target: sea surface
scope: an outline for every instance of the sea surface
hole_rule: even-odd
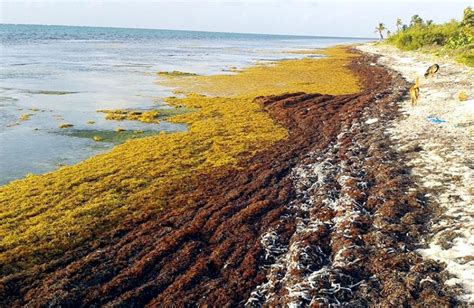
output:
[[[243,68],[259,62],[302,57],[303,55],[288,53],[296,50],[326,47],[332,45],[368,41],[366,39],[266,35],[163,30],[115,28],[0,24],[0,185],[30,174],[39,174],[54,170],[64,165],[70,165],[107,150],[114,146],[115,142],[94,142],[90,135],[96,132],[113,132],[118,126],[131,131],[157,132],[164,130],[172,132],[186,130],[186,126],[163,121],[159,124],[148,124],[131,121],[110,121],[104,119],[104,114],[96,111],[102,109],[130,108],[135,109],[170,108],[162,102],[165,97],[172,95],[172,89],[157,85],[157,72],[174,70],[199,74],[228,74],[232,68]],[[62,129],[58,127],[65,123],[74,124],[72,128]]]

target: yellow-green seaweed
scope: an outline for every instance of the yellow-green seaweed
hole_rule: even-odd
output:
[[[29,113],[28,114],[24,114],[20,115],[20,116],[19,120],[22,121],[26,121],[30,119],[30,117],[34,115],[35,114]]]
[[[29,176],[0,187],[0,276],[12,273],[46,262],[94,238],[117,224],[126,217],[137,214],[144,204],[153,205],[153,210],[159,211],[167,207],[167,199],[174,195],[168,190],[187,177],[223,166],[234,167],[240,159],[251,156],[280,140],[287,138],[287,131],[275,123],[255,100],[254,96],[299,91],[339,94],[359,91],[357,79],[345,66],[353,56],[342,48],[326,51],[328,58],[318,59],[288,60],[271,65],[254,67],[232,76],[187,77],[197,85],[176,81],[188,92],[188,86],[194,91],[201,93],[211,92],[222,96],[212,97],[190,93],[184,98],[169,98],[167,103],[192,108],[194,112],[176,115],[168,121],[188,124],[187,132],[167,133],[128,141],[115,147],[111,151],[43,175]]]
[[[170,71],[164,71],[158,72],[158,75],[162,76],[171,77],[175,77],[192,76],[196,76],[198,75],[194,73],[184,72],[173,70],[175,71],[168,72]]]
[[[106,114],[105,120],[112,120],[123,121],[123,120],[140,121],[146,123],[159,123],[160,121],[158,118],[159,114],[158,110],[141,111],[129,110],[118,109],[114,110],[99,110],[97,111]]]
[[[286,92],[317,92],[327,94],[349,94],[358,90],[358,81],[352,75],[346,66],[354,55],[349,53],[344,48],[332,48],[313,52],[324,55],[324,58],[309,58],[279,61],[272,64],[260,64],[243,70],[239,73],[234,75],[224,75],[194,76],[182,78],[177,77],[159,81],[161,85],[178,86],[183,93],[199,93],[214,96],[236,97],[240,96],[252,98],[260,96],[280,94]],[[304,51],[305,55],[312,52]]]

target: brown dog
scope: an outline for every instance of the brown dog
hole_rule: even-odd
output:
[[[415,83],[410,88],[409,93],[411,98],[411,102],[413,107],[417,105],[417,103],[419,96],[419,77],[417,77]]]

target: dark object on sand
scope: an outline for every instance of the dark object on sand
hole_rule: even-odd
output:
[[[438,64],[434,64],[430,66],[427,70],[424,75],[425,78],[429,78],[428,77],[433,75],[438,72],[439,68],[439,65]]]

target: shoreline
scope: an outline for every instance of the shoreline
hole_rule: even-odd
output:
[[[170,33],[158,30],[154,32],[105,29],[95,31],[79,28],[17,27],[2,28],[5,42],[0,58],[4,67],[0,73],[3,82],[0,88],[0,106],[2,113],[0,120],[0,184],[22,178],[28,174],[41,174],[55,170],[64,165],[72,165],[112,147],[111,141],[121,141],[126,134],[116,133],[116,129],[135,130],[139,134],[148,128],[154,131],[172,131],[181,130],[185,127],[164,121],[151,125],[135,122],[108,122],[98,110],[132,109],[136,110],[161,108],[166,97],[174,95],[170,88],[157,85],[157,80],[162,78],[159,72],[178,71],[201,75],[232,74],[231,70],[252,66],[261,60],[265,62],[288,58],[299,58],[303,55],[290,54],[292,50],[336,44],[353,40],[320,39],[283,39],[276,37],[255,37],[243,35],[237,36],[207,33]]]
[[[327,95],[296,93],[274,96],[267,90],[254,102],[277,126],[268,126],[268,142],[264,148],[239,158],[235,166],[216,161],[217,168],[195,171],[179,181],[158,184],[169,185],[167,192],[158,193],[157,187],[147,195],[137,213],[109,230],[102,230],[79,245],[67,247],[65,253],[54,256],[52,260],[0,278],[0,293],[7,303],[17,306],[25,304],[38,305],[51,303],[73,305],[129,304],[133,303],[181,305],[186,303],[252,305],[265,303],[273,305],[293,303],[297,305],[346,303],[356,305],[380,304],[391,305],[417,304],[421,299],[426,304],[447,306],[456,304],[453,291],[447,284],[442,265],[422,258],[416,251],[426,229],[427,217],[433,210],[412,172],[410,161],[413,150],[401,152],[396,141],[386,137],[392,127],[403,117],[398,102],[402,100],[408,88],[406,81],[396,72],[376,64],[377,58],[364,54],[351,59],[351,63],[337,62],[342,67],[349,68],[358,79],[362,89],[352,94]],[[161,198],[167,198],[168,208],[158,212],[151,210]],[[209,116],[211,121],[202,124],[213,125],[216,109],[200,115]],[[275,128],[287,130],[288,137],[275,136]],[[202,97],[192,97],[190,105],[197,104]],[[205,103],[220,103],[214,98]],[[90,183],[98,179],[85,177]]]

